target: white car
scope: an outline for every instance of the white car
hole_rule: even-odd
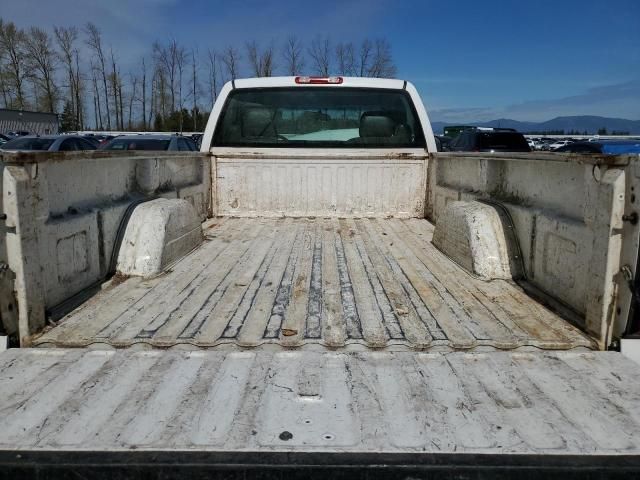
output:
[[[552,151],[557,149],[558,148],[563,147],[573,142],[569,140],[559,140],[561,141],[557,141],[549,145],[549,150],[551,150]]]

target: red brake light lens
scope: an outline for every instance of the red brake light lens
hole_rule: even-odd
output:
[[[303,76],[295,77],[295,83],[298,84],[343,84],[343,77],[323,77]]]

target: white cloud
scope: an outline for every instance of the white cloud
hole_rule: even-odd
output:
[[[509,105],[505,107],[477,107],[433,110],[431,114],[432,120],[450,122],[480,122],[500,118],[509,118],[521,121],[544,121],[558,116],[581,115],[595,115],[631,119],[640,119],[640,80],[634,80],[628,82],[591,88],[578,95],[546,100],[535,100]]]

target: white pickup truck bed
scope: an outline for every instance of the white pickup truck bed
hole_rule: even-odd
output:
[[[640,388],[637,364],[617,352],[607,352],[635,324],[640,238],[636,196],[640,188],[640,164],[637,157],[540,153],[437,153],[426,112],[413,85],[395,79],[343,79],[344,83],[319,85],[315,94],[293,77],[228,82],[218,98],[204,136],[202,152],[82,152],[1,154],[0,316],[3,332],[20,348],[0,353],[0,480],[72,478],[151,479],[205,478],[264,479],[439,479],[636,478],[640,469]],[[328,93],[334,88],[377,89],[357,110],[359,139],[353,144],[286,144],[272,124],[278,118],[270,100],[254,105],[261,95],[281,86],[305,101],[327,101],[318,112],[300,111],[300,118],[316,118],[318,131],[341,130],[346,116],[330,124],[324,107],[343,109],[357,95]],[[247,104],[229,115],[228,141],[213,134],[228,97]],[[395,105],[406,104],[405,119],[422,126],[425,146],[400,117]]]
[[[365,347],[399,349],[469,349],[474,347],[568,349],[593,346],[588,336],[532,299],[513,282],[500,280],[488,282],[471,276],[431,245],[432,225],[425,219],[260,219],[220,218],[205,225],[206,242],[159,277],[145,280],[139,278],[119,279],[33,342],[37,346],[75,347],[102,344],[123,348],[135,344],[159,347],[208,347],[225,344],[249,347],[272,344],[288,347],[317,344],[329,347]]]

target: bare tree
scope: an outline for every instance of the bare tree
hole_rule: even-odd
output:
[[[380,38],[375,40],[371,65],[368,74],[372,77],[393,77],[396,75],[397,69],[393,61],[389,42],[385,38]]]
[[[270,44],[266,46],[261,55],[262,71],[262,77],[269,77],[273,76],[276,66],[275,56],[274,51],[275,49],[273,41]]]
[[[5,66],[4,67],[5,57],[5,52],[0,48],[0,91],[2,94],[4,107],[7,108],[9,107],[9,102],[10,94],[6,77]],[[2,20],[0,17],[0,38],[2,35],[1,31],[5,28]]]
[[[217,98],[218,92],[218,83],[219,69],[218,67],[220,59],[216,51],[211,49],[208,50],[209,70],[209,82],[210,98],[211,108],[213,108],[214,103]]]
[[[103,130],[100,94],[97,77],[97,71],[98,69],[91,60],[91,75],[93,91],[93,97],[95,120],[95,129]]]
[[[15,105],[20,109],[24,109],[28,106],[25,92],[25,81],[28,76],[28,67],[26,63],[26,36],[23,30],[17,29],[15,25],[11,22],[5,24],[0,21],[0,50],[3,51],[8,61],[6,78],[15,95]]]
[[[227,46],[222,54],[221,59],[227,70],[229,77],[233,80],[237,77],[239,69],[239,64],[241,57],[239,51],[232,46]]]
[[[329,37],[322,38],[318,35],[311,43],[308,53],[311,58],[315,73],[321,76],[329,76],[332,66],[331,49]]]
[[[339,43],[335,49],[335,54],[337,66],[337,73],[341,75],[355,75],[355,55],[353,43],[349,42],[347,43]]]
[[[76,41],[78,36],[76,27],[69,27],[69,28],[54,26],[54,32],[57,43],[60,50],[60,56],[65,65],[68,83],[67,86],[72,104],[75,97],[74,51],[73,43]]]
[[[2,53],[0,50],[0,91],[2,94],[4,108],[8,108],[10,105],[10,93],[5,71],[3,67],[3,62]]]
[[[53,47],[51,38],[47,32],[39,28],[32,27],[27,35],[25,44],[26,48],[28,62],[36,82],[44,92],[44,109],[49,112],[55,113],[57,104],[57,87],[55,83],[55,71],[57,63],[57,56]]]
[[[33,74],[31,70],[30,70],[25,80],[31,82],[32,90],[32,96],[34,100],[32,108],[38,110],[40,107],[39,101],[40,97],[40,87],[39,83],[38,76]]]
[[[264,48],[261,52],[256,41],[255,40],[246,43],[247,56],[254,75],[257,77],[265,77],[272,76],[275,68],[274,51],[273,43]]]
[[[168,48],[159,44],[158,42],[154,42],[153,47],[153,54],[156,65],[156,71],[161,71],[166,74],[170,79],[170,90],[172,101],[172,109],[174,108],[175,102],[175,92],[173,87],[175,74],[175,66],[171,59],[171,55]]]
[[[361,44],[359,52],[357,70],[360,77],[368,76],[369,72],[373,48],[372,42],[368,39],[364,39]]]
[[[154,72],[153,89],[156,95],[154,95],[156,118],[158,114],[163,118],[166,117],[168,110],[167,105],[168,99],[167,88],[167,84],[164,70],[161,66],[157,66]]]
[[[31,108],[31,98],[35,98],[35,105],[49,111],[55,111],[61,99],[65,101],[66,113],[72,110],[78,130],[83,126],[85,114],[93,107],[96,129],[127,128],[151,128],[153,123],[158,129],[171,125],[163,122],[179,120],[180,129],[185,128],[183,114],[185,108],[193,111],[193,130],[200,129],[198,111],[205,103],[204,98],[209,97],[212,107],[226,78],[236,79],[244,67],[242,54],[246,54],[246,65],[256,77],[272,76],[276,69],[276,60],[283,62],[282,69],[289,75],[304,74],[305,60],[313,74],[325,76],[332,74],[380,77],[393,77],[397,72],[390,43],[386,38],[366,39],[359,43],[343,42],[333,45],[328,37],[319,35],[309,44],[303,44],[296,36],[289,36],[277,53],[273,44],[264,44],[253,41],[246,43],[244,51],[231,45],[221,50],[207,50],[208,74],[198,70],[197,51],[188,51],[174,39],[165,44],[153,43],[153,61],[143,57],[135,72],[122,76],[118,67],[118,51],[106,49],[99,29],[89,21],[81,31],[74,27],[54,27],[52,35],[40,28],[31,28],[26,32],[0,19],[0,104],[10,108]],[[86,42],[90,54],[82,76],[80,51],[78,47],[80,34]],[[198,74],[208,76],[207,80],[201,79],[199,84]],[[200,90],[206,83],[208,92]],[[115,126],[111,116],[115,113]]]
[[[107,123],[107,129],[111,131],[111,120],[110,116],[108,92],[107,81],[107,73],[105,63],[105,58],[102,43],[102,39],[100,31],[95,24],[88,22],[85,28],[85,32],[87,36],[87,44],[92,49],[96,56],[98,61],[96,66],[101,76],[102,81],[105,106],[105,111]]]
[[[119,82],[115,58],[112,48],[110,52],[111,60],[111,64],[112,70],[110,75],[111,87],[111,92],[113,96],[113,100],[115,113],[115,118],[116,128],[123,131],[122,112],[118,96],[119,94]]]
[[[119,100],[120,120],[120,129],[124,131],[124,120],[123,97],[123,86],[122,77],[119,70],[117,72],[117,77],[118,96]]]
[[[157,108],[156,93],[156,72],[154,71],[151,77],[150,88],[150,94],[149,99],[150,97],[149,115],[147,121],[148,128],[151,129]]]
[[[4,67],[5,57],[5,52],[2,50],[0,50],[0,91],[2,94],[4,108],[9,108],[10,97],[10,93],[8,84],[6,76],[5,65]],[[2,21],[0,18],[0,31],[3,27]]]
[[[132,117],[133,105],[136,98],[138,79],[139,78],[130,73],[131,82],[130,80],[131,86],[131,90],[129,98],[128,109],[128,117],[127,126],[128,130],[132,130],[133,127],[132,122]]]
[[[141,68],[142,66],[141,79],[141,87],[142,91],[141,93],[142,115],[142,126],[143,130],[147,131],[146,103],[146,97],[147,99],[146,90],[146,68],[145,59],[146,58],[142,57]]]
[[[257,42],[255,40],[246,43],[246,47],[248,60],[253,72],[253,75],[257,77],[261,76],[262,67],[261,62],[260,56],[258,51]]]
[[[99,127],[99,120],[98,111],[97,96],[95,91],[94,89],[93,98],[94,109],[95,121],[95,129],[98,130],[96,129],[101,129],[101,125],[100,128]]]
[[[177,90],[182,86],[178,84],[179,67],[181,63],[183,68],[186,57],[186,52],[184,47],[180,47],[174,38],[167,46],[163,46],[156,41],[153,46],[154,57],[157,65],[161,67],[164,71],[165,77],[165,83],[168,87],[171,100],[171,111],[176,111],[176,104]],[[178,103],[181,103],[182,99],[178,98]]]
[[[198,131],[198,118],[197,95],[198,91],[197,76],[197,68],[195,50],[192,49],[191,53],[192,59],[192,86],[191,94],[193,103],[193,114],[192,112],[193,120],[193,131]]]
[[[184,48],[178,48],[175,52],[175,57],[176,65],[178,72],[178,96],[179,124],[179,129],[181,133],[183,130],[183,87],[183,77],[184,69],[186,64],[187,58],[186,52]]]
[[[80,88],[80,77],[79,72],[75,72],[77,67],[79,70],[78,51],[73,47],[78,37],[77,28],[73,27],[66,28],[55,26],[54,31],[55,37],[60,50],[60,55],[66,69],[66,74],[68,81],[69,100],[74,113],[76,128],[82,129],[81,114],[82,107],[80,103],[80,96],[79,92]]]
[[[162,69],[169,79],[169,89],[171,97],[171,110],[175,110],[175,63],[171,54],[171,47],[168,48],[156,42],[153,47],[154,55],[158,67]]]
[[[75,68],[75,72],[76,80],[75,78],[76,89],[75,93],[76,97],[75,101],[76,107],[76,112],[78,123],[79,128],[83,128],[84,124],[84,112],[82,99],[83,85],[81,78],[79,59],[79,53],[77,49],[74,51],[76,70]]]
[[[289,36],[286,41],[283,51],[283,57],[285,64],[286,72],[291,76],[303,74],[303,71],[305,62],[304,59],[304,53],[302,44],[298,38],[294,36]]]

